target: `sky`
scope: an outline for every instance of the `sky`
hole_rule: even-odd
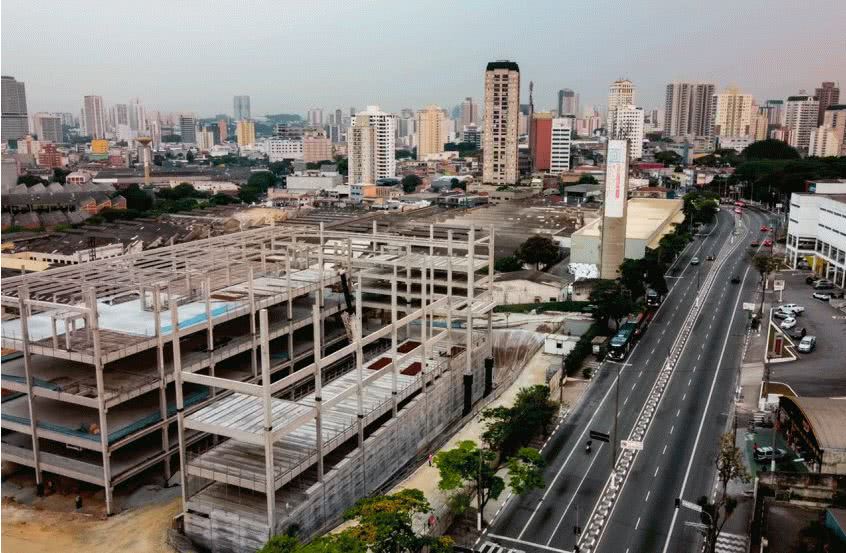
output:
[[[249,94],[254,117],[270,113],[304,113],[311,107],[330,109],[379,105],[390,112],[436,104],[450,108],[469,95],[481,102],[485,63],[502,58],[518,62],[521,72],[521,102],[526,103],[529,80],[534,81],[536,111],[555,108],[558,89],[571,88],[581,95],[581,105],[606,104],[608,84],[622,76],[635,82],[637,104],[647,109],[663,107],[665,84],[674,80],[701,80],[716,83],[718,90],[734,84],[762,101],[813,90],[824,79],[846,83],[846,0],[534,0],[530,1],[320,0],[147,0],[132,2],[121,0],[2,0],[1,72],[25,82],[29,111],[80,111],[84,94],[102,95],[107,106],[140,97],[149,110],[192,111],[203,117],[232,112],[232,95]]]

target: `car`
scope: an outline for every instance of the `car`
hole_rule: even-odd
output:
[[[807,333],[805,328],[794,327],[794,328],[789,330],[787,334],[792,339],[796,340],[800,340],[805,337],[806,333]]]
[[[777,460],[782,459],[786,456],[787,452],[783,449],[779,448],[774,448],[767,446],[762,447],[757,447],[754,452],[754,459],[759,462],[768,461],[775,459]]]
[[[769,230],[768,226],[767,225],[763,225],[760,227],[760,231],[763,232],[768,232]]]
[[[742,209],[740,207],[736,207],[734,210],[734,213],[738,214],[742,214]]]
[[[778,308],[783,311],[790,311],[796,313],[801,313],[805,311],[805,307],[794,303],[783,304]]]
[[[783,320],[779,326],[783,329],[789,329],[795,327],[797,323],[796,319],[793,317],[788,317]]]
[[[699,258],[695,256],[691,258],[690,263],[692,265],[698,265],[700,262]]]
[[[761,244],[757,241],[754,241],[750,243],[750,247],[752,247],[754,248],[759,246]]]
[[[715,255],[711,254],[713,255],[708,255],[706,258],[707,261],[714,261],[715,259]]]
[[[774,309],[773,312],[773,317],[779,319],[783,319],[792,318],[794,317],[794,313],[790,311],[784,311],[780,309]]]
[[[731,283],[734,284],[739,284],[741,281],[741,277],[738,275],[733,275],[731,278]]]
[[[809,353],[815,349],[816,343],[816,337],[811,335],[805,335],[801,340],[797,348],[799,352],[805,353]]]
[[[832,297],[830,293],[824,292],[816,292],[812,293],[812,298],[817,299],[823,301],[829,301]]]
[[[813,288],[817,290],[826,289],[834,289],[834,283],[827,279],[820,279],[813,282]]]
[[[772,247],[773,245],[773,241],[770,239],[766,239],[765,241],[764,239],[763,246],[766,247]]]

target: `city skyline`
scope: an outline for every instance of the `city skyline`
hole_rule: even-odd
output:
[[[616,2],[587,11],[551,3],[534,4],[532,14],[506,3],[500,6],[485,5],[497,18],[479,18],[478,9],[432,2],[403,6],[381,3],[359,11],[355,5],[316,3],[306,14],[277,5],[230,3],[209,11],[193,1],[158,9],[154,1],[144,12],[118,4],[111,10],[83,10],[10,1],[3,3],[2,72],[26,83],[30,112],[79,112],[84,95],[101,95],[108,106],[141,96],[149,110],[194,112],[203,117],[231,112],[233,95],[249,94],[254,118],[270,113],[306,113],[309,108],[378,105],[391,112],[433,104],[454,107],[465,97],[482,98],[481,82],[485,63],[501,58],[518,62],[524,75],[521,96],[528,97],[528,80],[534,81],[536,109],[555,109],[558,89],[570,88],[580,95],[581,106],[604,105],[608,83],[620,77],[631,79],[638,88],[638,105],[648,108],[663,107],[666,83],[676,80],[713,81],[719,90],[735,84],[759,100],[783,99],[804,89],[810,94],[823,81],[840,82],[846,73],[846,58],[834,56],[809,57],[818,35],[838,36],[837,23],[846,17],[846,7],[840,2],[824,2],[825,19],[790,2],[757,2],[738,7],[719,1],[706,12],[676,4],[658,14]],[[36,26],[45,30],[75,27],[76,47],[59,49],[51,42],[33,42],[28,31]],[[429,24],[435,24],[452,40],[431,44],[429,56],[413,56],[418,39],[428,35]],[[781,40],[769,31],[780,25],[792,28]],[[564,19],[573,26],[564,37],[555,31]],[[748,25],[764,12],[768,25]],[[672,29],[672,36],[648,30],[660,28]],[[784,48],[772,48],[772,39],[785,41]],[[348,28],[363,30],[349,41]],[[320,30],[321,43],[313,42],[314,30]],[[232,21],[244,21],[237,29],[228,24]],[[403,20],[414,21],[415,25],[396,25]],[[193,24],[179,27],[180,19]],[[665,46],[676,37],[673,49]]]

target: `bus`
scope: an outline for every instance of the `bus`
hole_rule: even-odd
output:
[[[646,292],[646,305],[649,307],[657,307],[661,304],[662,298],[660,294],[656,291],[652,289],[648,289]]]
[[[635,340],[635,333],[638,327],[638,323],[634,321],[628,321],[621,326],[617,332],[608,343],[608,356],[612,359],[621,361],[625,359],[632,347]]]

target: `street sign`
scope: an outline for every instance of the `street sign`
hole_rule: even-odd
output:
[[[742,306],[744,311],[753,311],[757,309],[757,305],[755,303],[745,302],[744,302]]]
[[[625,440],[621,440],[621,448],[624,450],[628,450],[643,451],[643,441]]]
[[[776,291],[781,291],[785,289],[785,281],[783,280],[774,280],[773,283],[773,290]]]
[[[699,505],[693,502],[688,501],[683,499],[679,501],[680,506],[682,506],[688,509],[698,512],[702,512],[702,506]]]
[[[591,439],[607,443],[611,440],[609,434],[596,431],[590,429],[589,435]]]

